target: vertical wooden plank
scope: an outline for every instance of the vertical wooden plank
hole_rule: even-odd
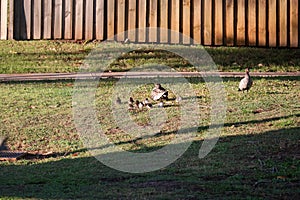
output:
[[[270,47],[274,47],[278,44],[276,44],[277,38],[277,32],[276,28],[277,24],[276,13],[276,0],[268,0],[269,5],[268,6],[268,16],[269,14],[268,20],[269,18],[268,23],[269,45]],[[259,1],[260,3],[260,0]]]
[[[33,1],[34,3],[33,7],[34,6],[33,23],[33,39],[41,39],[41,13],[42,15],[41,10],[41,0],[35,0]]]
[[[180,41],[180,36],[179,38],[180,30],[180,0],[171,0],[172,5],[171,10],[171,28],[172,32],[171,37],[171,43],[179,43]]]
[[[136,41],[136,18],[137,14],[136,11],[137,13],[136,4],[137,6],[136,2],[138,1],[134,0],[129,0],[128,11],[128,37],[130,41]]]
[[[256,0],[248,0],[249,4],[248,9],[249,7],[248,14],[248,32],[249,46],[256,46],[256,14]]]
[[[150,2],[149,21],[149,25],[150,29],[149,30],[149,42],[157,42],[157,13],[158,15],[157,10],[157,2],[158,4],[157,0],[151,0]]]
[[[124,41],[125,39],[125,0],[117,0],[118,4],[117,2],[118,7],[117,20],[117,37],[118,35],[117,40],[120,41]]]
[[[44,28],[43,33],[43,39],[50,39],[51,37],[52,21],[52,0],[45,0],[44,3],[44,17],[43,21],[44,25],[43,30]]]
[[[279,3],[280,12],[279,13],[279,36],[280,34],[279,42],[281,47],[286,47],[287,45],[287,0],[280,0]]]
[[[104,0],[97,0],[96,3],[96,39],[101,40],[105,39],[104,38]],[[105,28],[106,30],[106,27]]]
[[[245,18],[246,20],[245,11],[245,0],[238,0],[237,3],[237,45],[245,45]]]
[[[168,41],[168,0],[160,0],[160,42],[163,43],[167,43]]]
[[[234,0],[226,0],[226,33],[226,45],[231,46],[235,45],[234,44]]]
[[[298,47],[298,39],[299,41],[298,34],[298,25],[299,27],[298,16],[299,13],[298,8],[298,0],[291,0],[290,5],[290,46],[293,47]]]
[[[8,1],[6,0],[1,0],[1,6],[0,4],[1,11],[0,20],[1,18],[0,23],[0,39],[2,39],[6,40],[7,38],[7,30],[8,14],[8,10],[7,12],[8,6]]]
[[[180,0],[172,0],[171,15],[171,28],[172,32],[171,37],[171,43],[179,43],[180,41],[180,36],[179,38],[180,32]]]
[[[203,44],[206,45],[211,45],[212,43],[212,1],[210,0],[204,0],[204,32],[204,39]]]
[[[201,0],[194,0],[193,11],[193,35],[194,43],[197,44],[201,44]]]
[[[215,45],[222,45],[223,43],[223,0],[215,0],[215,19],[215,36],[214,41]]]
[[[22,31],[21,29],[22,35],[22,39],[31,39],[31,5],[32,7],[31,2],[30,0],[25,0],[23,5],[24,5],[24,19],[22,19],[23,16],[21,16],[21,26],[23,29]]]
[[[258,23],[258,42],[259,46],[265,46],[266,44],[266,0],[259,0],[258,9],[258,18],[259,16]],[[274,10],[271,12],[277,13]]]
[[[14,39],[14,32],[15,30],[14,25],[15,21],[14,16],[15,15],[14,11],[15,13],[14,8],[14,0],[9,0],[9,23],[8,38],[9,39],[11,40]]]
[[[65,10],[63,11],[64,13],[64,17],[65,25],[64,30],[65,28],[64,33],[64,39],[72,39],[73,21],[72,23],[73,9],[73,1],[67,0],[65,0]]]
[[[76,1],[75,10],[75,32],[74,36],[75,34],[75,39],[78,40],[82,40],[83,38],[83,0],[76,0],[75,3]]]
[[[183,32],[183,44],[190,44],[191,40],[191,29],[190,31],[191,23],[191,15],[190,11],[191,7],[191,1],[189,0],[183,0]]]
[[[139,17],[138,28],[139,26],[138,35],[138,41],[141,42],[146,42],[146,15],[147,5],[146,0],[139,0]]]
[[[107,34],[108,40],[114,40],[114,31],[115,21],[114,17],[115,11],[115,0],[108,0],[107,3],[107,27],[108,25],[107,30]]]
[[[55,13],[54,20],[54,28],[53,26],[54,34],[54,39],[61,39],[62,37],[62,0],[55,0],[55,6],[54,15]]]
[[[86,0],[86,7],[83,9],[87,9],[85,11],[85,38],[86,40],[90,40],[93,39],[93,14],[94,16],[93,0]]]

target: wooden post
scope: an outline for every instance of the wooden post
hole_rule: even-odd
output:
[[[1,10],[0,23],[0,39],[6,40],[7,38],[7,30],[8,14],[8,9],[7,11],[8,5],[8,1],[6,0],[1,0],[1,4],[0,6]]]
[[[290,7],[290,41],[290,46],[293,47],[298,47],[298,40],[299,42],[298,33],[298,25],[299,27],[298,16],[299,12],[298,8],[298,4],[299,4],[298,0],[291,0]]]
[[[234,0],[226,0],[226,33],[226,45],[231,46],[235,45],[234,44]]]
[[[212,1],[210,0],[205,0],[204,3],[204,31],[204,39],[203,44],[206,45],[211,45],[212,43]]]
[[[257,17],[256,19],[256,0],[249,0],[249,4],[248,9],[249,7],[248,18],[248,32],[249,46],[256,46],[256,30],[257,26],[256,21]]]
[[[179,35],[180,27],[180,0],[172,0],[171,17],[171,27],[172,31],[171,38],[171,43],[179,43],[180,41]]]
[[[31,39],[31,7],[31,1],[26,0],[22,3],[24,3],[24,7],[20,9],[24,9],[25,10],[20,12],[24,12],[24,16],[21,16],[20,23],[21,21],[21,39]],[[23,17],[25,18],[22,18]]]
[[[33,18],[33,39],[41,39],[41,17],[42,13],[41,8],[41,0],[34,0],[33,11],[34,9]]]
[[[8,39],[12,40],[13,38],[14,40],[14,0],[10,0],[9,3],[9,26],[8,35]]]
[[[137,1],[135,0],[129,0],[128,11],[128,37],[130,41],[136,41],[136,23],[137,9],[136,10],[137,3],[136,5]]]
[[[215,23],[215,33],[214,44],[217,45],[222,45],[223,43],[223,9],[222,0],[215,0],[215,17],[214,15]]]
[[[138,28],[139,26],[138,35],[138,41],[141,42],[146,42],[146,15],[147,5],[146,0],[139,0],[139,11],[138,15],[139,17]]]
[[[279,34],[279,42],[281,47],[286,47],[287,45],[287,0],[280,0],[279,7]]]
[[[245,45],[245,17],[246,19],[245,12],[245,0],[238,0],[237,3],[237,21],[237,45]]]
[[[54,19],[54,39],[62,39],[62,0],[55,0],[55,4],[54,13],[55,14]]]
[[[44,1],[44,17],[43,21],[44,25],[43,35],[43,39],[51,39],[52,25],[52,0],[46,0],[48,1]]]
[[[269,6],[268,12],[269,18],[268,26],[269,46],[272,47],[276,47],[277,43],[277,32],[276,28],[277,24],[276,11],[276,0],[268,0]]]
[[[117,0],[118,4],[117,2],[118,9],[116,10],[118,11],[117,16],[117,40],[122,42],[123,41],[125,40],[125,31],[124,33],[125,29],[125,0]]]
[[[83,0],[76,0],[75,11],[75,18],[76,16],[75,23],[75,31],[74,36],[75,34],[75,40],[82,40],[83,38]]]
[[[108,0],[107,3],[107,34],[108,40],[114,40],[114,31],[115,21],[114,17],[115,11],[115,0]]]
[[[160,35],[160,42],[163,43],[167,43],[168,41],[168,9],[168,0],[161,0],[160,3]]]
[[[258,34],[259,40],[258,42],[259,46],[265,46],[266,44],[266,11],[266,0],[259,0],[258,16],[259,17],[258,22]],[[272,12],[276,13],[276,8],[274,12],[274,9]],[[276,16],[275,19],[276,21]]]
[[[201,44],[201,30],[201,0],[194,0],[193,13],[193,35],[194,43],[197,44]]]
[[[93,39],[93,18],[94,10],[93,5],[94,7],[93,2],[93,0],[86,0],[86,7],[82,9],[85,9],[85,38],[86,40],[90,40]]]
[[[190,44],[191,40],[191,12],[190,14],[191,8],[191,1],[189,0],[183,0],[183,20],[183,44]]]
[[[104,0],[97,0],[96,3],[96,39],[101,40],[105,39],[104,38]],[[106,27],[105,28],[106,30]]]
[[[150,9],[149,17],[149,42],[156,42],[158,41],[157,34],[157,16],[158,15],[157,4],[158,3],[157,0],[150,0],[150,6],[149,4]]]
[[[65,26],[64,27],[65,31],[64,29],[64,39],[72,39],[73,35],[72,33],[73,29],[73,21],[72,23],[73,15],[73,1],[67,0],[65,0],[65,10],[63,11],[64,15]]]

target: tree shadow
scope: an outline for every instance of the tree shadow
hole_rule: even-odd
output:
[[[32,154],[27,156],[25,160],[21,160],[16,163],[0,163],[0,193],[3,198],[37,198],[41,199],[100,198],[135,198],[137,194],[142,198],[148,195],[152,198],[167,198],[173,196],[185,197],[189,195],[195,199],[201,195],[208,198],[217,198],[225,194],[235,198],[242,198],[246,193],[250,197],[261,198],[261,191],[265,191],[265,198],[275,198],[279,194],[283,197],[296,197],[300,193],[295,193],[300,183],[298,175],[299,171],[298,161],[300,157],[299,133],[300,127],[292,127],[269,131],[253,135],[241,135],[221,137],[211,153],[203,159],[198,159],[198,153],[203,141],[194,141],[187,151],[175,162],[163,169],[145,174],[130,174],[114,170],[104,165],[89,155],[85,148],[69,152],[62,152],[45,155],[41,154]],[[257,124],[300,116],[299,114],[232,123],[225,123],[224,126]],[[144,138],[135,139],[117,143],[114,145],[120,145],[132,143],[137,143]],[[141,151],[146,152],[161,148],[163,146],[149,147],[144,145]],[[150,138],[157,138],[163,135],[177,134],[175,131],[165,133],[158,133]],[[198,127],[198,131],[207,130],[209,126]],[[181,134],[189,133],[193,128],[182,130]],[[106,153],[106,157],[121,152]],[[110,146],[95,147],[95,149],[109,148]],[[234,192],[228,194],[228,188]],[[132,152],[142,152],[138,150]]]
[[[71,199],[110,199],[121,198],[125,199],[136,198],[167,198],[176,197],[193,199],[204,198],[218,198],[225,194],[229,198],[241,198],[245,196],[257,198],[261,197],[264,190],[263,198],[275,198],[279,195],[283,198],[294,198],[299,197],[298,189],[300,182],[297,172],[299,168],[295,159],[299,158],[300,146],[298,142],[300,127],[269,131],[261,134],[221,137],[211,153],[203,159],[198,158],[199,149],[203,141],[195,141],[180,159],[163,169],[143,174],[130,174],[112,169],[102,164],[93,157],[85,156],[79,157],[63,157],[59,159],[50,158],[45,162],[33,162],[29,160],[26,164],[21,161],[15,164],[4,164],[0,166],[0,189],[1,197],[8,198]]]

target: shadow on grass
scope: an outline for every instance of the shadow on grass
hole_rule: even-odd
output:
[[[203,159],[198,159],[198,154],[202,141],[195,141],[179,160],[163,169],[154,172],[142,174],[131,174],[117,171],[108,167],[86,154],[81,157],[61,157],[62,159],[50,158],[42,162],[26,161],[20,161],[15,164],[1,164],[0,169],[0,197],[5,198],[72,199],[129,199],[136,198],[140,199],[149,198],[174,198],[189,199],[242,198],[297,199],[300,193],[299,187],[300,183],[299,155],[300,149],[299,138],[300,127],[295,127],[270,131],[255,135],[221,137],[211,153]],[[243,123],[260,123],[255,121],[250,121]],[[82,149],[75,152],[86,151]],[[66,153],[59,156],[67,156]],[[76,153],[72,151],[69,155]]]

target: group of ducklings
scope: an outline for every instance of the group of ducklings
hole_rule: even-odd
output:
[[[142,110],[144,108],[151,109],[153,107],[152,103],[150,103],[148,98],[147,97],[144,101],[134,100],[131,96],[128,102],[128,110],[133,110],[137,109]]]
[[[168,91],[161,86],[161,84],[155,84],[155,86],[152,91],[151,93],[151,97],[153,100],[154,101],[159,101],[158,106],[159,107],[163,107],[164,105],[163,99],[164,100],[168,100]],[[149,100],[148,98],[144,98],[146,99],[142,101],[138,100],[134,100],[131,96],[128,102],[128,110],[141,110],[144,108],[150,109],[154,106],[153,105]]]

